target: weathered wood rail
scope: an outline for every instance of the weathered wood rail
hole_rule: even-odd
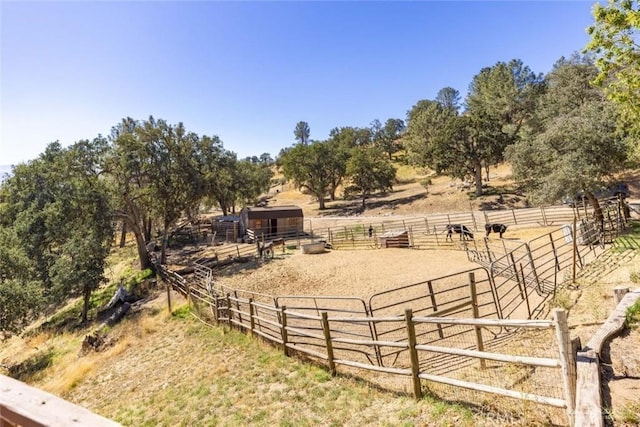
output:
[[[640,299],[640,288],[630,292],[628,288],[621,287],[614,289],[614,300],[617,304],[615,309],[597,332],[577,354],[576,406],[575,421],[574,425],[582,427],[599,427],[604,426],[604,415],[602,405],[600,369],[600,355],[604,344],[613,336],[624,328],[627,309]]]
[[[45,426],[56,427],[82,426],[101,427],[116,427],[120,424],[96,414],[87,409],[71,403],[45,391],[38,389],[6,376],[0,374],[0,427],[41,427]]]
[[[489,308],[495,297],[488,275],[477,283],[473,273],[466,272],[457,279],[453,274],[441,283],[447,287],[468,289],[468,297],[456,296],[450,304],[445,297],[438,305],[425,308],[403,300],[401,288],[398,299],[391,294],[380,295],[382,305],[374,303],[369,307],[360,298],[295,296],[277,297],[219,287],[212,283],[209,275],[199,272],[197,281],[189,281],[164,273],[168,283],[186,296],[194,315],[206,323],[231,326],[272,343],[288,355],[300,355],[326,365],[333,375],[341,368],[353,375],[353,370],[373,373],[379,377],[403,377],[409,381],[414,395],[419,399],[425,387],[431,390],[445,387],[438,392],[456,399],[457,394],[447,387],[532,402],[554,419],[569,424],[569,414],[574,415],[575,369],[564,312],[556,313],[555,320],[516,320],[488,318],[497,316],[496,310]],[[438,278],[418,285],[430,293],[425,300],[438,297]],[[468,278],[456,287],[452,282],[462,277]],[[534,376],[537,386],[526,385]],[[529,334],[545,334],[534,339]],[[530,345],[512,341],[523,339]]]

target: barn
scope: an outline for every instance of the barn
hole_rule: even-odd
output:
[[[257,207],[247,207],[243,208],[240,214],[240,228],[243,236],[249,236],[249,239],[256,238],[260,238],[264,235],[265,238],[272,238],[278,236],[295,236],[299,233],[303,232],[303,212],[300,207],[291,205],[291,206]]]

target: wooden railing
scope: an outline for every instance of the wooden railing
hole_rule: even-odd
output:
[[[87,409],[73,404],[52,394],[38,389],[6,376],[0,374],[0,427],[41,427],[45,426],[56,427],[81,426],[102,427],[113,427],[120,426],[120,424],[93,413]]]
[[[625,287],[619,287],[614,290],[614,299],[616,307],[607,320],[597,332],[577,354],[577,373],[575,426],[586,427],[600,427],[604,425],[601,390],[600,371],[600,356],[603,345],[615,334],[624,327],[627,309],[640,299],[640,288],[631,292]]]
[[[455,274],[441,282],[452,289],[468,289],[467,296],[452,296],[455,302],[446,305],[446,295],[438,296],[438,278],[419,285],[430,294],[419,299],[427,301],[435,297],[437,305],[425,310],[408,301],[404,304],[396,305],[404,298],[400,289],[398,295],[380,295],[382,305],[375,302],[369,306],[359,298],[331,297],[278,297],[218,287],[204,273],[191,282],[164,273],[171,286],[186,295],[194,315],[206,323],[228,325],[279,346],[286,355],[303,355],[326,365],[333,375],[340,367],[411,379],[414,396],[421,397],[424,385],[432,391],[438,387],[450,387],[533,402],[549,409],[545,415],[565,423],[572,418],[575,389],[575,369],[564,312],[557,312],[555,320],[519,320],[484,318],[497,316],[496,310],[489,307],[496,297],[489,277],[480,292],[473,273],[464,272],[468,279],[462,287],[454,285]],[[456,391],[450,398],[459,398],[460,391]],[[443,397],[449,391],[438,391]],[[560,407],[565,414],[555,412]]]

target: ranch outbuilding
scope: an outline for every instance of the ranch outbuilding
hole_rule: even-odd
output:
[[[295,236],[303,231],[304,218],[302,208],[292,205],[290,206],[260,207],[247,207],[243,208],[240,214],[240,227],[242,235],[251,238],[261,238],[264,234],[264,237],[269,238],[276,236]]]

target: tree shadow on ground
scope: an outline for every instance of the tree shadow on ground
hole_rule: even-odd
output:
[[[398,198],[392,201],[388,200],[391,193],[385,193],[368,197],[363,210],[361,198],[355,198],[336,203],[319,213],[319,216],[346,216],[363,214],[367,210],[381,208],[385,207],[391,210],[395,209],[400,206],[409,205],[417,201],[428,197],[426,193],[417,194],[410,196]]]

